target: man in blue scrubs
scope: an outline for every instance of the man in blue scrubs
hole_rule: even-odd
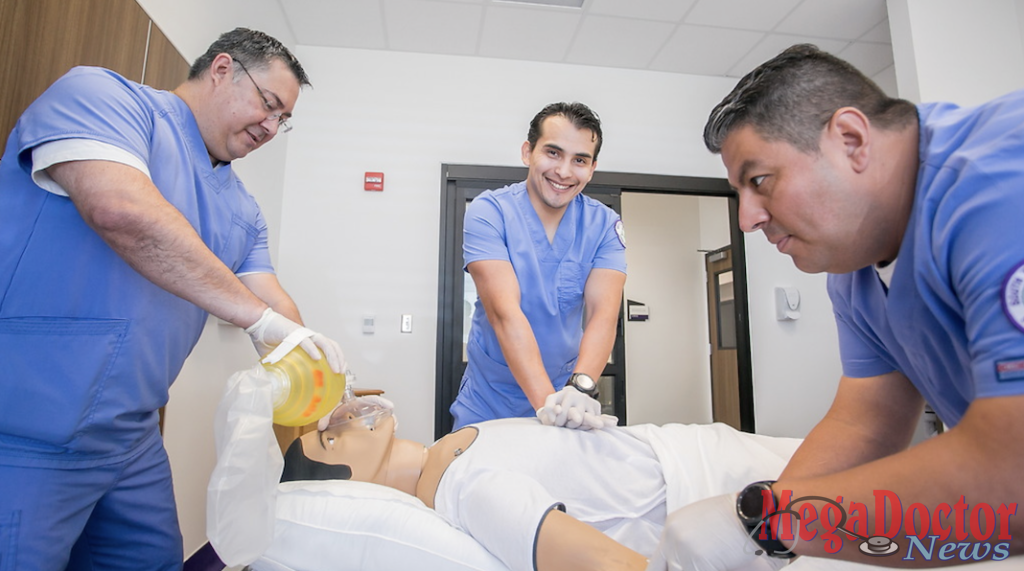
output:
[[[581,194],[594,172],[603,137],[599,118],[581,103],[553,103],[534,116],[521,152],[529,173],[525,181],[480,194],[467,208],[464,229],[464,266],[475,282],[478,298],[467,345],[468,363],[457,398],[451,407],[456,429],[468,424],[496,418],[534,416],[550,396],[565,387],[571,375],[585,375],[587,381],[600,378],[614,343],[626,273],[624,237],[619,216],[606,206]],[[601,406],[585,395],[562,393],[565,403],[599,416]]]
[[[739,493],[691,505],[673,515],[650,570],[690,568],[732,569],[761,558],[778,568],[794,553],[894,566],[939,565],[981,559],[1000,559],[1024,553],[1024,532],[1016,514],[1024,493],[1024,228],[1024,90],[969,109],[948,103],[919,104],[890,98],[852,66],[807,44],[790,48],[746,76],[712,112],[704,131],[707,148],[721,155],[740,200],[739,219],[743,231],[759,231],[804,272],[828,272],[828,288],[838,326],[843,375],[832,408],[808,436],[776,483],[755,483]],[[786,515],[767,519],[772,529],[805,529],[799,536],[750,539],[766,505],[808,496],[836,499],[849,515],[854,501],[866,508],[855,537],[840,532],[839,545],[825,541],[829,531],[805,512],[799,526]],[[926,402],[950,429],[915,446],[909,446]],[[821,515],[825,501],[800,501],[790,510],[810,506]],[[877,509],[878,492],[888,499],[888,510]],[[840,514],[832,507],[833,525]]]
[[[298,61],[280,42],[260,32],[240,28],[222,35],[192,66],[188,80],[172,92],[157,91],[100,68],[78,67],[57,81],[25,111],[10,137],[0,165],[0,428],[0,568],[45,571],[68,569],[180,569],[183,558],[169,465],[158,428],[158,410],[167,402],[169,388],[201,334],[209,313],[247,330],[261,355],[295,331],[308,335],[302,346],[315,358],[325,357],[336,372],[344,369],[344,358],[336,342],[302,328],[298,310],[273,273],[267,249],[267,228],[257,204],[232,170],[231,162],[261,147],[285,128],[302,86],[310,82]]]

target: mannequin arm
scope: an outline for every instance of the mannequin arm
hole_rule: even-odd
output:
[[[645,557],[620,544],[597,530],[565,513],[557,510],[550,510],[541,526],[537,542],[536,558],[538,571],[643,571],[648,565]]]

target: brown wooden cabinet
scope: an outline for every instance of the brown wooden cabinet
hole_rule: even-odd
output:
[[[190,65],[178,52],[159,28],[155,24],[151,24],[150,36],[146,61],[142,83],[161,90],[172,90],[187,79]]]
[[[74,66],[81,65],[101,66],[115,71],[129,79],[161,89],[172,89],[186,79],[189,65],[137,3],[133,0],[0,0],[0,120],[0,129],[4,142],[24,109],[51,84]]]

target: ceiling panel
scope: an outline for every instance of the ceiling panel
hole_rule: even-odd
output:
[[[722,75],[722,70],[730,69],[766,35],[762,32],[684,25],[679,27],[651,65],[653,70],[702,75]]]
[[[820,38],[815,38],[778,34],[772,34],[767,36],[750,52],[743,57],[730,71],[729,76],[741,77],[765,61],[777,55],[782,51],[795,44],[804,43],[813,43],[823,50],[836,54],[847,46],[849,42],[838,40],[824,40]]]
[[[734,28],[761,31],[770,31],[780,22],[799,4],[801,0],[699,0],[685,19],[686,24],[712,26],[724,28]]]
[[[897,81],[895,73],[895,66],[889,66],[889,67],[871,77],[879,86],[884,91],[889,95],[893,97],[898,97]]]
[[[836,54],[858,68],[861,72],[870,77],[880,72],[893,64],[893,59],[891,46],[887,44],[860,42],[855,42],[840,52]]]
[[[485,15],[478,56],[539,61],[561,61],[565,57],[582,17],[579,11],[567,11],[547,13],[536,9],[496,6],[488,7]]]
[[[793,43],[810,42],[849,60],[880,83],[895,84],[891,43],[885,0],[585,0],[581,9],[541,6],[497,0],[278,0],[298,44],[473,56],[602,66],[717,76],[739,77]]]
[[[826,2],[803,2],[778,25],[775,31],[788,34],[854,40],[860,38],[888,17],[885,0],[830,0]]]
[[[886,43],[891,43],[891,38],[888,17],[859,39],[863,41]]]
[[[591,14],[663,21],[678,23],[697,0],[591,0],[587,12]]]
[[[343,3],[332,0],[280,0],[282,7],[288,15],[293,32],[300,42],[307,45],[379,49],[387,47],[385,40],[382,11],[380,0],[347,0]]]
[[[589,16],[584,19],[566,59],[570,63],[607,66],[646,69],[661,47],[668,39],[676,26],[668,23],[597,16]]]
[[[476,52],[483,11],[483,7],[477,3],[421,0],[383,0],[387,42],[391,50],[462,55],[472,55]]]

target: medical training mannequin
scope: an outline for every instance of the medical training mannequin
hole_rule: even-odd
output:
[[[502,419],[472,425],[445,436],[430,446],[394,437],[396,422],[390,409],[349,401],[321,423],[322,430],[308,433],[295,441],[286,454],[283,480],[350,479],[388,486],[413,495],[482,544],[511,569],[564,570],[645,570],[647,553],[655,548],[670,505],[698,500],[730,485],[729,481],[769,473],[784,464],[786,455],[767,454],[758,444],[750,445],[751,456],[771,459],[750,470],[747,454],[738,455],[737,462],[715,460],[713,468],[686,470],[687,462],[666,467],[661,458],[691,458],[695,466],[701,463],[692,450],[709,449],[724,439],[737,443],[756,436],[740,434],[723,426],[676,426],[660,438],[661,427],[645,426],[576,430],[545,425],[534,419]],[[679,446],[666,446],[668,440],[678,441]]]
[[[332,465],[346,464],[351,470],[351,479],[388,486],[416,496],[429,507],[434,508],[434,499],[441,477],[451,462],[472,446],[478,434],[478,427],[470,426],[444,437],[428,448],[417,442],[395,438],[396,421],[393,415],[387,414],[374,426],[368,426],[358,421],[308,433],[295,441],[286,455],[286,475],[298,452],[311,461]],[[537,571],[558,570],[644,570],[647,565],[646,557],[629,549],[589,526],[554,508],[544,518],[539,531],[536,547]]]

